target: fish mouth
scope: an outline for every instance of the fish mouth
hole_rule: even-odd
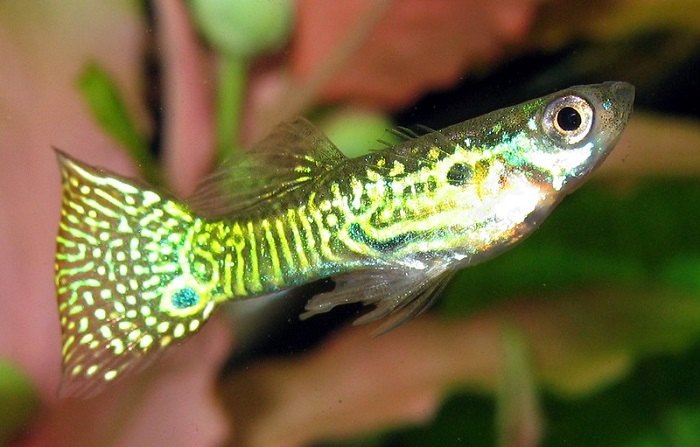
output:
[[[631,111],[632,105],[634,101],[635,95],[635,88],[632,84],[622,81],[614,81],[609,83],[609,88],[611,92],[611,96],[613,96],[618,103],[627,105],[628,113]]]
[[[632,84],[621,81],[611,81],[603,84],[607,89],[607,98],[615,104],[613,110],[608,111],[609,115],[603,121],[606,123],[601,130],[601,134],[605,136],[608,141],[599,142],[602,155],[594,167],[597,167],[614,148],[627,124],[630,115],[632,111],[635,97],[635,88]]]

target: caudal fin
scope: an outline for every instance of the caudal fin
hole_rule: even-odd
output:
[[[63,375],[60,395],[86,397],[96,394],[107,384],[141,369],[171,344],[197,331],[209,316],[215,304],[211,291],[214,286],[205,282],[189,261],[193,236],[201,223],[185,206],[152,190],[142,188],[135,182],[81,163],[57,151],[62,177],[62,203],[55,262],[55,279],[62,332]]]

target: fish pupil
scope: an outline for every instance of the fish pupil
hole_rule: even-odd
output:
[[[197,293],[191,288],[187,287],[177,291],[172,297],[172,304],[177,308],[182,309],[194,306],[199,302],[199,297]]]
[[[562,130],[567,131],[573,131],[579,128],[582,122],[582,118],[580,114],[577,110],[572,107],[564,107],[558,112],[557,117],[557,123]]]

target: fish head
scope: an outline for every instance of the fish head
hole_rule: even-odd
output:
[[[439,199],[434,199],[435,208],[450,210],[440,217],[452,236],[444,243],[456,256],[464,259],[461,265],[473,264],[492,257],[534,231],[566,195],[582,184],[613,149],[627,122],[634,100],[634,86],[624,82],[608,82],[600,84],[573,87],[517,105],[499,110],[448,129],[445,135],[461,147],[443,161],[445,177],[449,186],[443,189],[446,203],[454,206],[441,205]],[[470,169],[463,169],[467,174],[459,176],[452,172],[461,162]]]
[[[634,86],[625,82],[605,82],[605,83],[572,87],[542,98],[532,103],[535,107],[524,107],[520,109],[531,115],[526,117],[527,123],[526,144],[518,145],[518,158],[546,178],[555,192],[570,192],[582,184],[584,179],[603,161],[615,146],[627,122],[634,100]]]

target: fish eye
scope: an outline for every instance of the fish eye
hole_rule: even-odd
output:
[[[555,142],[567,145],[575,144],[581,141],[589,134],[592,127],[594,113],[593,108],[588,101],[580,97],[572,95],[568,95],[554,100],[546,107],[543,120],[543,126],[545,131]]]

